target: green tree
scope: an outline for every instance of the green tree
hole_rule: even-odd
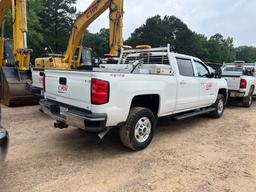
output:
[[[76,5],[76,0],[46,0],[42,1],[42,9],[40,9],[39,14],[40,19],[39,19],[41,26],[41,30],[37,32],[41,33],[44,38],[44,43],[45,47],[49,46],[54,50],[52,51],[59,53],[63,53],[66,49],[67,44],[68,42],[68,38],[71,30],[71,26],[73,22],[76,15],[76,10],[75,3]]]
[[[233,39],[229,37],[226,40],[220,33],[219,35],[218,33],[211,37],[210,38],[207,44],[207,48],[210,54],[209,53],[208,60],[210,62],[222,63],[225,62],[232,62],[236,60],[236,54],[235,49],[233,45]]]
[[[248,46],[241,46],[237,48],[236,49],[236,60],[243,61],[250,63],[252,63],[256,62],[256,47]]]
[[[154,47],[165,46],[169,43],[174,51],[185,53],[186,52],[190,53],[192,45],[191,43],[195,41],[194,35],[192,31],[188,29],[187,25],[185,24],[179,19],[174,16],[165,16],[162,20],[161,16],[157,15],[146,20],[146,23],[137,29],[132,33],[130,38],[126,42],[126,44],[133,46],[140,44],[148,44]]]
[[[42,7],[42,0],[29,0],[27,5],[28,31],[28,47],[32,49],[33,49],[32,59],[32,63],[34,59],[35,58],[41,55],[42,48],[44,41],[44,37],[39,31],[43,30],[40,22],[39,14],[38,16],[39,11]]]
[[[83,45],[89,48],[92,48],[95,53],[99,56],[103,57],[104,55],[104,54],[108,53],[109,49],[108,42],[109,33],[109,29],[104,28],[102,29],[101,29],[99,33],[91,33],[87,31],[86,31],[83,43]]]

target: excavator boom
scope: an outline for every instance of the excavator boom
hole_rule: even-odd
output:
[[[113,57],[118,57],[119,55],[120,50],[123,46],[123,21],[124,9],[123,11],[124,4],[124,0],[113,0],[111,6],[110,5],[109,27],[110,25],[109,32],[109,43],[110,55],[115,56]]]
[[[84,13],[79,16],[75,22],[73,26],[71,34],[65,56],[63,60],[64,63],[68,63],[74,67],[78,67],[80,60],[74,57],[76,51],[80,48],[83,37],[85,31],[93,21],[97,19],[103,12],[110,8],[110,40],[109,38],[110,53],[117,57],[118,51],[121,47],[123,43],[122,32],[123,22],[122,22],[124,10],[123,9],[124,4],[123,0],[95,0]]]
[[[37,58],[35,61],[35,69],[53,68],[64,69],[76,68],[81,67],[81,60],[83,48],[82,46],[82,42],[84,35],[85,31],[93,21],[95,21],[102,13],[108,9],[110,10],[109,23],[110,27],[109,34],[109,47],[111,56],[119,56],[119,51],[123,45],[123,15],[124,13],[123,8],[124,4],[124,0],[94,0],[91,4],[76,20],[73,25],[71,33],[69,39],[67,48],[63,58],[57,57],[53,57]]]

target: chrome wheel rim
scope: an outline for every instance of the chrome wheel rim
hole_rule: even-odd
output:
[[[134,132],[135,137],[136,141],[140,143],[144,143],[150,136],[151,131],[152,127],[150,119],[146,117],[141,117],[143,118],[140,118],[136,124]]]
[[[220,100],[218,104],[218,113],[221,114],[222,113],[224,108],[224,104],[223,100]]]

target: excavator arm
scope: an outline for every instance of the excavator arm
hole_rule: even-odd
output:
[[[11,8],[12,4],[12,1],[10,0],[1,0],[0,3],[0,23],[1,29],[0,34],[1,32],[0,37],[0,69],[4,64],[4,27],[5,17],[7,13],[7,11]]]
[[[28,32],[27,25],[27,17],[26,4],[26,0],[12,0],[12,10],[13,18],[12,16],[13,26],[13,54],[15,59],[15,63],[18,67],[19,70],[24,71],[28,71],[30,68],[30,57],[32,50],[27,48],[27,30]]]
[[[14,64],[19,68],[17,69],[23,71],[27,71],[29,70],[30,58],[31,50],[27,48],[27,30],[28,32],[27,25],[26,0],[1,0],[0,3],[0,20],[1,28],[0,49],[0,58],[1,56],[0,67],[1,67],[5,65],[4,58],[4,27],[5,17],[9,9],[12,8],[12,15],[13,37],[13,54],[15,61],[15,63],[8,63],[14,65]]]
[[[109,23],[110,21],[109,27],[110,25],[109,32],[109,44],[110,54],[115,57],[119,56],[119,52],[123,45],[123,21],[124,9],[123,11],[124,4],[124,0],[114,0],[110,6],[110,14]]]
[[[84,13],[79,16],[75,22],[73,26],[67,49],[62,63],[69,63],[70,66],[77,67],[79,66],[81,49],[82,49],[81,45],[85,30],[87,29],[92,22],[96,19],[106,10],[110,7],[110,36],[109,40],[110,52],[111,54],[116,56],[118,55],[118,51],[121,47],[123,43],[122,33],[122,29],[123,25],[122,20],[124,11],[123,10],[123,4],[124,4],[123,0],[95,0]]]

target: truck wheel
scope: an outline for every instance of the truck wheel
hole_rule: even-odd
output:
[[[253,88],[251,88],[248,96],[243,98],[243,99],[242,103],[244,107],[248,107],[248,108],[252,105],[253,99]]]
[[[210,113],[210,116],[214,118],[218,118],[222,117],[223,113],[224,113],[225,103],[225,99],[223,95],[219,94],[215,103],[213,106],[215,109],[214,111]]]
[[[152,111],[146,108],[138,107],[133,107],[130,112],[127,120],[125,124],[121,127],[120,128],[120,138],[123,145],[128,148],[132,150],[137,151],[144,149],[150,144],[153,138],[156,125],[156,119]]]

